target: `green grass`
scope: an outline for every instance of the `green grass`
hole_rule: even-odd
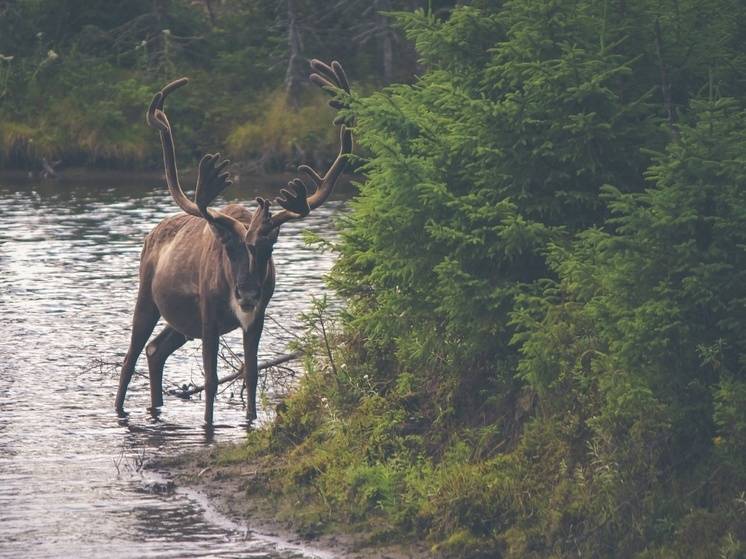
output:
[[[682,479],[643,469],[644,457],[631,454],[629,464],[606,463],[601,449],[585,445],[586,432],[581,415],[568,409],[561,415],[548,410],[525,417],[519,431],[510,433],[502,419],[475,424],[472,416],[453,409],[448,424],[434,422],[427,407],[414,406],[411,378],[386,387],[370,385],[349,340],[334,338],[333,368],[322,343],[307,362],[308,372],[281,407],[275,423],[249,434],[246,444],[221,451],[217,463],[251,463],[262,473],[250,491],[269,494],[277,501],[278,514],[304,535],[364,531],[369,543],[427,541],[434,557],[471,558],[616,557],[742,557],[746,507],[743,496],[712,493],[712,487],[739,476],[728,469],[706,469]],[[427,386],[425,398],[437,397],[437,381],[431,378],[419,386]]]

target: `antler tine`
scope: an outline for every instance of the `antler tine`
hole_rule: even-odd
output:
[[[298,167],[298,170],[307,174],[311,178],[314,183],[316,187],[323,181],[323,177],[322,177],[311,167],[307,165],[303,164]]]
[[[336,77],[333,70],[330,66],[323,62],[317,59],[313,59],[310,61],[310,65],[313,71],[311,78],[314,74],[314,73],[324,77],[330,84],[336,81]]]
[[[165,86],[161,90],[163,97],[164,102],[167,96],[172,92],[177,89],[185,85],[189,82],[189,78],[183,77],[178,79],[171,82]],[[162,109],[162,105],[158,108]]]
[[[286,210],[286,212],[291,212],[296,217],[304,217],[309,214],[311,209],[308,202],[308,191],[306,186],[300,179],[296,178],[288,182],[288,187],[281,189],[281,195],[275,199],[276,203]],[[276,226],[274,222],[277,221],[273,219],[273,225]]]
[[[255,198],[257,206],[246,229],[251,230],[261,229],[269,210],[270,202],[259,196]]]
[[[341,88],[344,89],[348,93],[350,93],[350,86],[345,72],[343,68],[340,63],[336,61],[332,61],[331,66],[334,73]]]
[[[312,81],[321,87],[331,89],[335,88],[336,86],[332,81],[328,79],[324,76],[316,73],[310,75],[311,82]]]
[[[164,103],[167,96],[175,90],[187,84],[189,79],[184,77],[171,82],[162,88],[162,90],[156,93],[153,98],[146,114],[146,121],[150,127],[163,131],[170,130],[170,126],[163,110]]]
[[[337,89],[341,89],[348,93],[350,92],[349,82],[345,73],[342,67],[337,61],[333,61],[330,66],[314,58],[310,63],[314,72],[310,76],[311,81],[324,88]]]
[[[209,209],[208,205],[231,184],[228,172],[221,172],[229,164],[228,160],[220,161],[220,154],[205,155],[200,162],[194,202],[186,196],[179,182],[173,135],[169,121],[163,109],[166,97],[175,90],[187,84],[188,78],[181,78],[169,83],[154,95],[146,115],[146,120],[149,126],[160,131],[167,185],[174,200],[183,211],[191,215],[203,218],[216,225],[242,236],[246,228],[235,219],[216,210]]]
[[[163,131],[168,128],[168,124],[160,121],[156,116],[156,111],[161,109],[163,104],[162,99],[163,95],[161,90],[154,95],[154,96],[146,114],[146,121],[149,127]]]
[[[347,162],[347,155],[352,152],[352,132],[343,124],[340,128],[340,147],[339,152],[335,160],[322,178],[309,167],[305,172],[310,175],[309,171],[313,171],[313,175],[311,175],[319,178],[318,188],[308,201],[310,209],[315,209],[324,203],[330,194],[336,181],[345,169]]]
[[[199,209],[184,193],[179,181],[172,130],[169,122],[163,110],[164,101],[166,96],[176,89],[183,86],[189,81],[185,77],[168,84],[160,91],[154,95],[146,115],[147,124],[160,132],[167,186],[174,200],[181,209],[190,215],[201,216]]]
[[[233,183],[228,179],[230,172],[222,172],[230,162],[226,159],[220,160],[220,153],[208,154],[203,157],[199,165],[199,172],[195,194],[195,202],[202,216],[209,221],[213,221],[217,216],[214,211],[208,209],[209,204],[228,187]]]
[[[310,75],[310,79],[315,83],[332,94],[336,94],[341,90],[348,94],[350,93],[350,88],[349,81],[344,70],[339,62],[335,61],[328,65],[314,58],[311,62],[311,67],[315,72]],[[329,106],[336,110],[348,108],[348,103],[343,99],[335,98],[328,102]],[[338,115],[333,122],[336,125],[350,123],[350,117],[347,115]]]
[[[340,127],[340,144],[339,153],[330,167],[323,176],[308,165],[299,166],[299,171],[308,175],[317,189],[312,196],[308,196],[307,186],[300,179],[296,178],[289,183],[287,189],[281,189],[281,195],[275,200],[284,210],[271,217],[272,227],[278,227],[286,221],[303,217],[326,201],[330,195],[337,180],[344,170],[347,162],[347,157],[352,151],[352,133],[343,123]],[[340,63],[335,61],[328,65],[314,58],[310,64],[314,72],[309,76],[313,82],[334,93],[340,90],[350,93],[349,81]],[[336,98],[329,104],[336,108],[346,107],[346,103]]]

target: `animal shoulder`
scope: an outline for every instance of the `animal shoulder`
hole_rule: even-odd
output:
[[[184,213],[180,213],[163,219],[147,236],[146,241],[152,244],[160,244],[171,241],[178,233],[186,229],[192,229],[196,231],[204,228],[205,224],[204,220]]]
[[[241,204],[230,204],[220,209],[221,212],[230,216],[246,224],[250,222],[253,215],[252,211],[245,206]]]
[[[183,213],[179,213],[165,218],[148,234],[146,241],[150,244],[160,244],[167,243],[174,239],[178,233],[183,232],[187,234],[198,234],[205,231],[206,225],[205,221],[201,218]],[[221,211],[243,223],[247,224],[251,221],[252,215],[251,211],[241,204],[231,204],[224,207]]]

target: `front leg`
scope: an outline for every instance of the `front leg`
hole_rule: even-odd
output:
[[[213,425],[213,409],[218,386],[217,363],[219,340],[219,334],[217,328],[213,325],[208,324],[203,326],[202,344],[203,364],[205,379],[205,411],[204,420],[206,425]]]
[[[262,333],[264,320],[264,315],[262,314],[256,318],[254,322],[243,334],[245,383],[247,390],[247,406],[246,415],[247,419],[252,420],[257,419],[256,406],[256,395],[258,379],[258,370],[257,357],[259,341]]]

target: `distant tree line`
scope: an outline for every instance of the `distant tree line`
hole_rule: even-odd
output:
[[[195,158],[204,150],[227,149],[234,158],[258,161],[267,167],[281,168],[303,157],[322,158],[333,148],[334,140],[314,115],[325,114],[323,99],[306,86],[309,58],[338,58],[346,64],[355,80],[375,87],[394,82],[411,82],[418,68],[415,52],[387,13],[428,7],[425,0],[330,1],[314,0],[135,0],[124,2],[109,0],[6,0],[0,6],[0,166],[33,166],[43,159],[64,159],[66,165],[156,165],[158,160],[153,137],[142,125],[142,114],[151,94],[169,80],[186,74],[194,79],[187,92],[173,100],[179,145]],[[439,0],[428,8],[445,17],[454,2]],[[310,147],[313,153],[299,152],[299,146]]]

